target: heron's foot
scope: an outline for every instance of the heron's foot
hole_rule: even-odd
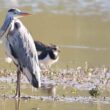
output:
[[[18,99],[20,98],[20,94],[17,94],[17,93],[12,97]]]

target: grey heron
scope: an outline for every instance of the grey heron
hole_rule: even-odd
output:
[[[60,50],[59,47],[53,44],[49,45],[47,45],[39,41],[34,41],[36,48],[36,49],[38,52],[38,57],[40,64],[46,67],[46,68],[50,68],[52,64],[56,63],[59,59],[59,54]]]
[[[3,24],[0,30],[0,38],[2,39],[4,46],[6,50],[7,55],[12,59],[17,68],[17,81],[16,92],[15,96],[21,97],[20,96],[20,77],[22,72],[25,76],[26,76],[28,80],[31,84],[33,87],[37,88],[41,87],[40,74],[40,69],[38,59],[38,57],[34,42],[32,37],[26,28],[23,24],[19,19],[20,18],[24,16],[30,15],[29,13],[23,12],[18,9],[16,9],[12,8],[14,9],[9,9],[7,15]]]

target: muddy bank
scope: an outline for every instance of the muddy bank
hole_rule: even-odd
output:
[[[93,88],[97,87],[102,90],[107,90],[105,89],[109,90],[110,86],[110,70],[109,68],[104,66],[99,68],[90,68],[86,66],[85,67],[69,68],[64,69],[55,71],[54,69],[54,71],[50,70],[51,71],[46,71],[42,72],[41,78],[42,82],[42,85],[51,85],[49,84],[56,85],[61,85],[65,87],[70,87],[80,90],[91,90]],[[0,74],[1,74],[0,78],[0,82],[15,83],[16,81],[16,71],[12,72],[9,71],[5,69],[4,70],[0,70]],[[27,79],[23,76],[22,75],[21,82],[22,83],[28,83]]]

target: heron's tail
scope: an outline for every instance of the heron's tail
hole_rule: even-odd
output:
[[[35,75],[33,73],[32,78],[31,85],[36,88],[42,87],[41,86],[41,82],[37,79]]]
[[[24,67],[23,72],[27,78],[29,82],[30,82],[33,87],[37,88],[41,87],[40,74],[40,68],[39,71],[35,72],[37,73],[30,73],[26,67],[25,69]]]

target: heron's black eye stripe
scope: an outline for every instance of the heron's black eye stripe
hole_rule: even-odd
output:
[[[14,9],[9,9],[8,12],[16,12],[16,10]]]

